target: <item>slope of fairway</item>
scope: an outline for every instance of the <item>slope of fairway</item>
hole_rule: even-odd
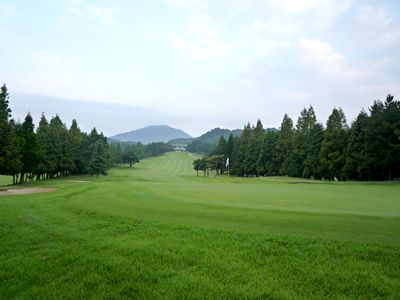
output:
[[[258,179],[238,178],[216,177],[197,177],[192,168],[193,159],[183,152],[179,152],[145,160],[131,168],[112,169],[109,176],[94,184],[87,190],[75,195],[69,204],[99,212],[146,220],[168,222],[226,229],[248,230],[259,232],[313,236],[333,237],[398,243],[400,234],[399,220],[400,212],[400,203],[398,195],[399,184],[359,184],[355,183],[295,184],[282,181],[267,181]]]
[[[0,196],[0,232],[2,245],[0,253],[0,293],[3,298],[149,298],[283,298],[287,299],[310,298],[398,298],[400,287],[400,232],[399,185],[395,183],[356,183],[297,181],[271,181],[261,178],[197,177],[192,165],[193,159],[186,152],[176,152],[144,160],[130,168],[113,168],[106,177],[77,176],[38,182],[27,182],[26,187],[59,187],[56,191],[41,194]],[[87,180],[91,182],[70,182]]]

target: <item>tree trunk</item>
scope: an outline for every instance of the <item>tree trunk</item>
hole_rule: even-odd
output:
[[[24,183],[24,179],[25,175],[26,174],[22,173],[21,172],[20,183],[22,186]]]

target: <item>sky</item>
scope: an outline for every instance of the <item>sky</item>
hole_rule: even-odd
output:
[[[82,131],[89,132],[93,127],[109,136],[152,125],[166,125],[183,130],[194,138],[216,127],[231,129],[243,128],[246,123],[255,124],[259,118],[265,127],[279,128],[285,114],[292,118],[295,125],[302,109],[313,107],[320,122],[325,124],[334,107],[342,107],[349,125],[363,108],[367,110],[376,99],[384,100],[387,94],[393,94],[396,100],[400,99],[400,4],[399,0],[300,0],[58,0],[0,1],[0,84],[6,83],[8,89],[13,118],[22,122],[29,111],[32,115],[35,123],[39,122],[42,112],[49,120],[57,114],[70,127],[72,119],[76,119]]]

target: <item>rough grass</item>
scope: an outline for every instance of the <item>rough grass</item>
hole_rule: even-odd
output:
[[[0,197],[0,295],[5,298],[270,298],[398,298],[400,287],[400,220],[398,184],[363,184],[353,183],[291,184],[287,182],[255,179],[219,177],[211,178],[197,177],[191,165],[192,159],[185,153],[170,153],[161,157],[145,160],[131,168],[113,169],[108,176],[89,183],[70,183],[71,179],[94,179],[89,177],[79,177],[27,183],[27,186],[58,186],[60,190],[49,193]]]

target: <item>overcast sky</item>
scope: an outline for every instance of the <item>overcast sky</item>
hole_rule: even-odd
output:
[[[52,0],[12,1],[0,0],[0,84],[7,83],[13,117],[22,121],[30,110],[37,124],[42,111],[49,120],[57,113],[69,128],[74,117],[83,131],[88,131],[94,126],[108,136],[151,125],[166,124],[182,130],[195,137],[215,127],[234,129],[243,127],[248,121],[254,125],[259,118],[265,127],[279,127],[286,112],[296,122],[301,110],[313,105],[319,121],[325,124],[334,107],[342,107],[350,124],[362,108],[367,109],[375,99],[384,100],[388,93],[400,98],[400,1],[302,0],[95,0]]]

